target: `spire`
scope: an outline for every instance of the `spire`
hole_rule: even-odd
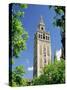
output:
[[[40,24],[43,25],[44,25],[43,17],[41,15],[40,17]]]

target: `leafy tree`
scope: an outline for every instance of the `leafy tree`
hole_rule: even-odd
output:
[[[25,50],[26,46],[26,42],[28,38],[28,34],[25,30],[23,25],[21,21],[21,15],[23,17],[24,16],[24,12],[23,12],[19,10],[15,12],[13,9],[12,16],[12,28],[11,32],[12,42],[12,48],[13,56],[17,57],[21,50]],[[23,8],[25,8],[24,5],[25,7],[24,3],[23,6],[22,4]],[[18,3],[19,8],[20,10],[20,5]]]
[[[27,79],[22,78],[25,72],[23,66],[19,65],[21,66],[17,66],[17,67],[13,69],[12,74],[12,84],[10,81],[11,86],[23,86],[27,85],[27,81],[28,83]]]
[[[53,8],[56,14],[56,16],[54,18],[53,24],[56,26],[61,28],[61,32],[60,30],[61,34],[61,37],[62,47],[63,45],[62,50],[62,58],[66,59],[65,58],[65,7],[63,6],[51,6],[49,7]]]
[[[14,4],[10,4],[9,10],[10,8],[9,19],[10,19],[9,24],[10,28],[9,33],[10,34],[9,43],[10,52],[9,59],[10,59],[9,64],[10,64],[9,67],[9,82],[11,86],[16,86],[17,85],[18,86],[22,84],[21,81],[22,83],[22,77],[24,73],[24,71],[23,67],[19,66],[16,67],[15,70],[12,71],[12,65],[14,62],[14,57],[17,58],[18,57],[20,52],[26,49],[26,42],[28,38],[28,33],[26,32],[22,22],[21,20],[23,16],[24,18],[24,13],[23,9],[28,7],[27,6],[26,4],[18,4],[12,3]],[[15,8],[17,5],[18,9],[16,10],[15,10],[14,6]]]
[[[47,65],[44,67],[42,75],[37,78],[36,76],[35,80],[34,78],[32,82],[33,84],[34,85],[38,85],[51,84],[58,84],[65,83],[65,63],[63,59],[59,60],[61,61],[55,61],[55,63]]]
[[[29,83],[29,80],[24,78],[22,78],[22,80],[21,85],[25,86],[29,86],[28,81]]]

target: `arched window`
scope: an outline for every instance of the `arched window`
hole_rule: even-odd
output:
[[[42,36],[41,34],[41,38],[42,40]]]
[[[48,57],[50,54],[49,50],[49,46],[47,46],[47,53]]]
[[[44,63],[46,63],[46,49],[45,47],[43,51],[44,59]]]
[[[40,35],[39,33],[39,37],[40,39]]]
[[[48,39],[49,41],[49,37],[48,35]]]
[[[46,39],[47,41],[47,37],[46,35]]]
[[[43,34],[43,39],[45,39],[45,34]]]
[[[41,27],[41,30],[43,30],[43,27]]]

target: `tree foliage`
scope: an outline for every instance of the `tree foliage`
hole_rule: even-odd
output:
[[[26,32],[21,20],[21,17],[25,16],[24,15],[24,13],[25,12],[21,11],[20,7],[21,7],[19,3],[18,5],[19,9],[17,12],[13,7],[12,12],[12,28],[11,32],[12,42],[12,49],[13,55],[14,57],[18,57],[19,54],[21,50],[25,50],[26,48],[26,42],[28,38],[28,33]],[[22,4],[22,9],[26,7],[27,5]],[[15,7],[15,4],[14,5]]]
[[[51,84],[58,84],[65,83],[65,63],[63,59],[60,61],[56,61],[52,64],[50,64],[44,67],[43,72],[43,74],[37,78],[37,77],[33,79],[32,83],[34,84],[32,85],[38,85]]]
[[[56,14],[56,16],[54,18],[54,22],[53,22],[55,26],[60,27],[61,28],[61,32],[65,32],[65,7],[63,6],[52,6],[54,7],[51,6],[54,10]]]
[[[27,79],[22,78],[25,72],[23,66],[19,65],[21,66],[17,66],[17,67],[13,69],[12,74],[12,82],[10,82],[11,86],[15,86],[13,87],[19,86],[23,86],[27,85],[28,81]]]
[[[24,79],[22,78],[25,72],[23,66],[18,66],[14,69],[12,71],[12,64],[14,64],[14,57],[18,57],[20,52],[26,49],[26,42],[28,38],[28,34],[25,30],[24,26],[23,25],[23,21],[21,21],[24,16],[24,12],[23,9],[27,8],[27,5],[25,4],[17,4],[13,3],[12,6],[12,12],[10,16],[12,16],[10,18],[10,22],[11,28],[10,33],[11,37],[9,38],[11,38],[9,42],[11,45],[12,43],[11,47],[12,55],[11,54],[10,59],[9,74],[9,82],[10,86],[19,86],[24,85],[22,86],[27,85],[27,79]],[[18,9],[16,10],[15,8],[17,5]]]
[[[62,58],[66,59],[65,58],[65,7],[63,6],[50,6],[50,8],[53,8],[56,14],[56,16],[54,18],[53,24],[58,27],[60,27],[61,36],[62,48]]]

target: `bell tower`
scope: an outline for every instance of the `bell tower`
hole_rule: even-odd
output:
[[[40,21],[37,28],[37,31],[34,36],[34,63],[33,67],[34,67],[33,73],[33,77],[37,77],[41,75],[43,67],[46,65],[49,65],[47,64],[51,63],[51,46],[50,33],[46,32],[45,27],[44,20],[42,16],[40,17]]]

